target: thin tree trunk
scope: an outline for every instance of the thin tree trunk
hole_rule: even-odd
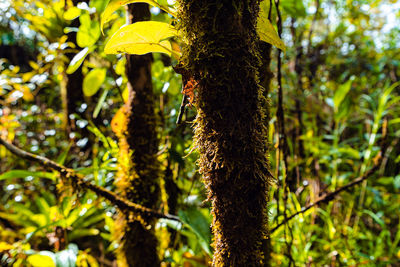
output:
[[[188,46],[185,50],[182,65],[193,77],[198,84],[196,105],[198,113],[195,129],[195,141],[200,153],[199,166],[212,203],[214,244],[215,251],[213,261],[213,266],[263,266],[265,251],[261,244],[267,235],[267,193],[272,179],[269,175],[267,154],[268,150],[267,129],[263,89],[259,82],[260,57],[256,29],[256,23],[259,6],[259,0],[181,0],[180,17]]]
[[[148,54],[143,56],[127,55],[126,72],[128,80],[129,98],[124,107],[125,117],[123,131],[119,134],[120,154],[120,176],[117,182],[118,191],[131,201],[156,210],[159,204],[160,192],[159,182],[160,172],[160,164],[157,159],[158,146],[159,142],[156,130],[155,98],[153,93],[151,71],[152,55]],[[158,243],[155,233],[155,218],[146,218],[135,216],[122,215],[117,225],[117,234],[120,234],[121,246],[117,254],[118,266],[151,267],[160,265],[157,249]],[[135,4],[128,6],[128,14],[130,23],[150,19],[150,14],[148,4]]]
[[[85,102],[82,89],[83,80],[82,67],[79,67],[74,73],[70,74],[64,73],[64,79],[62,86],[62,98],[64,114],[64,127],[68,135],[72,132],[76,131],[80,132],[83,136],[87,136],[90,133],[85,129],[78,129],[75,123],[76,119],[72,116],[75,112],[83,118],[85,118],[84,111],[82,112],[79,111],[79,107]],[[76,38],[77,32],[71,32],[67,34],[68,38],[68,42],[75,44],[77,46]],[[80,23],[79,18],[75,18],[71,23],[70,27],[79,27]],[[74,53],[66,53],[66,55],[70,62],[76,54]],[[86,1],[81,1],[73,0],[74,7],[80,2],[88,2]]]

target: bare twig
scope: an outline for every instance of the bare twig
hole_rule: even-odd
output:
[[[40,156],[30,153],[19,148],[1,138],[0,139],[0,144],[7,148],[11,152],[21,158],[36,162],[43,166],[43,167],[58,171],[62,176],[70,180],[77,185],[82,188],[88,189],[94,192],[98,195],[103,197],[109,201],[123,211],[128,211],[142,215],[157,218],[161,218],[173,220],[180,221],[178,217],[170,214],[164,214],[129,201],[121,197],[109,190],[99,186],[95,185],[88,181],[85,181],[83,175],[76,172],[72,169],[68,168],[53,161],[45,157]]]
[[[315,6],[316,4],[316,10],[314,14],[314,15],[309,32],[308,39],[307,55],[310,55],[311,51],[312,43],[312,36],[317,19],[318,19],[320,7],[320,0],[316,0]]]
[[[282,76],[282,71],[281,69],[282,65],[281,50],[278,50],[277,55],[277,70],[278,92],[278,97],[277,118],[278,130],[279,134],[278,143],[278,148],[282,153],[282,157],[284,164],[284,169],[287,176],[287,166],[288,168],[287,155],[288,150],[287,147],[287,143],[285,127],[285,119],[283,107]],[[275,4],[278,20],[277,19],[278,34],[281,39],[282,33],[282,19],[279,7],[280,0],[275,0]],[[279,161],[279,157],[277,160]],[[292,189],[292,184],[291,187]]]
[[[311,203],[304,207],[299,211],[286,218],[286,219],[270,230],[270,234],[274,232],[279,228],[284,225],[291,220],[296,217],[296,216],[305,212],[311,208],[320,204],[324,202],[328,202],[334,199],[334,197],[341,193],[343,191],[347,190],[369,178],[373,173],[379,169],[380,163],[379,163],[377,164],[376,164],[368,171],[363,175],[355,179],[347,184],[332,192],[326,194],[318,198],[315,202]]]
[[[186,106],[187,102],[187,97],[185,93],[182,98],[181,106],[180,107],[178,117],[176,123],[177,125],[181,124],[183,116]]]

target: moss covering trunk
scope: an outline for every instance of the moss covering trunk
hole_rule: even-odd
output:
[[[151,71],[152,55],[148,54],[143,56],[127,55],[126,74],[128,79],[129,99],[123,108],[124,116],[122,131],[118,134],[120,147],[120,168],[119,177],[116,183],[119,193],[131,201],[156,210],[159,204],[160,190],[159,186],[160,168],[157,156],[159,142],[156,130],[155,98],[153,93]],[[116,232],[121,242],[121,246],[117,254],[118,266],[151,267],[160,265],[157,249],[158,244],[154,229],[156,220],[146,217],[122,215],[117,224]],[[128,5],[128,14],[130,23],[150,19],[150,14],[148,4]]]
[[[209,199],[212,203],[214,249],[213,266],[263,266],[264,256],[262,244],[267,234],[267,194],[272,179],[268,174],[268,157],[267,128],[263,90],[259,80],[259,71],[261,64],[256,27],[259,4],[259,0],[180,0],[179,16],[181,20],[181,27],[188,42],[182,61],[183,67],[190,72],[194,80],[198,83],[196,105],[198,113],[195,128],[195,141],[200,153],[199,165],[208,193]]]

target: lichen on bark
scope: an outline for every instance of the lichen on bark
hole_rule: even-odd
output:
[[[256,23],[260,0],[179,0],[179,13],[180,27],[188,44],[184,49],[181,63],[191,74],[198,83],[196,105],[198,113],[195,123],[195,141],[200,153],[199,165],[212,207],[213,219],[212,223],[214,252],[213,266],[262,266],[264,260],[263,249],[261,245],[267,234],[267,194],[273,178],[268,175],[268,145],[264,90],[259,81],[259,70],[261,63],[258,43],[259,39],[256,33]]]

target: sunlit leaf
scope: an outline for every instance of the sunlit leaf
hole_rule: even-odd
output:
[[[98,68],[91,70],[85,77],[83,83],[83,92],[85,96],[92,96],[97,93],[101,86],[104,82],[106,77],[106,69],[104,68]]]
[[[13,245],[9,244],[5,242],[0,242],[0,253],[2,253],[3,252],[14,248]]]
[[[97,229],[75,229],[75,230],[71,232],[68,236],[69,240],[71,240],[71,241],[76,239],[88,236],[94,236],[99,234],[101,232]]]
[[[360,158],[360,154],[359,151],[354,149],[350,147],[342,147],[344,148],[339,148],[338,150],[340,153],[349,155],[352,158],[358,159]]]
[[[35,254],[36,255],[32,255],[27,258],[27,262],[34,267],[56,267],[56,265],[54,262],[51,257],[43,255]]]
[[[92,48],[85,47],[85,48],[75,55],[73,59],[71,61],[66,71],[67,74],[71,74],[75,72],[81,65],[88,54],[93,51],[95,47],[90,47]]]
[[[81,24],[78,31],[76,39],[79,46],[83,48],[86,47],[90,47],[94,45],[101,35],[100,28],[98,21],[90,19],[90,15],[87,13],[83,13],[85,14],[80,15],[79,19]]]
[[[120,29],[114,34],[106,45],[104,51],[108,54],[112,54],[125,53],[141,55],[153,52],[165,53],[171,56],[172,48],[170,42],[166,39],[176,36],[176,31],[174,27],[166,23],[153,21],[144,21],[125,26]]]
[[[111,19],[111,15],[121,6],[133,3],[146,3],[148,4],[159,8],[176,17],[175,11],[170,8],[169,7],[164,5],[160,5],[157,1],[151,0],[111,0],[108,4],[106,8],[101,17],[101,30],[103,33],[103,28],[105,23],[109,21]]]
[[[260,38],[260,40],[271,44],[284,51],[286,50],[286,48],[283,42],[280,38],[277,32],[271,23],[268,18],[268,12],[267,8],[262,8],[259,13],[259,15],[257,21],[257,32]]]
[[[75,7],[70,7],[64,14],[64,16],[63,16],[65,20],[72,20],[78,17],[82,12],[82,10],[77,7],[73,6]]]

